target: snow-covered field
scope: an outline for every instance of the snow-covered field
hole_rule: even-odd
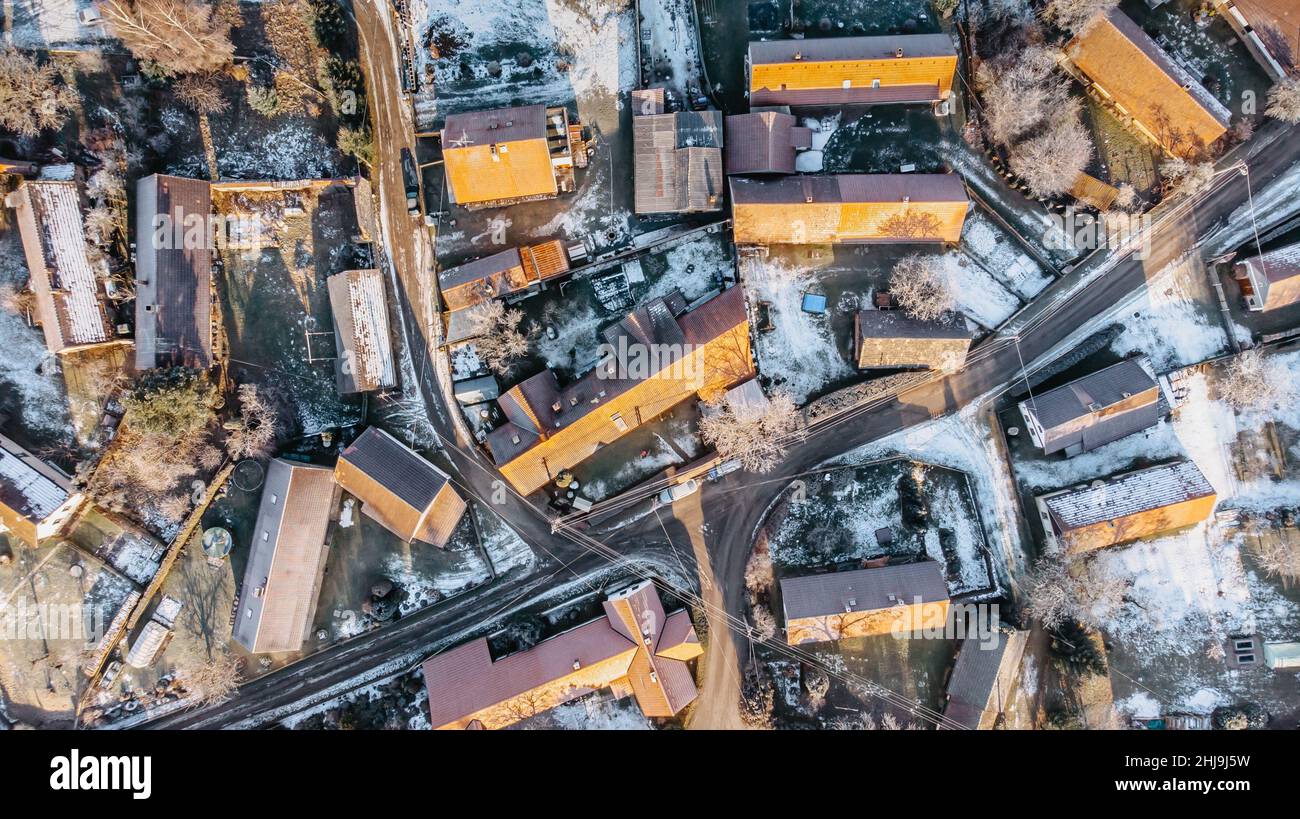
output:
[[[614,95],[621,89],[636,87],[635,26],[630,4],[624,0],[590,0],[581,4],[557,0],[527,0],[506,4],[483,3],[478,0],[415,0],[410,4],[417,37],[417,71],[422,75],[429,65],[433,70],[440,114],[521,104],[542,103],[556,105],[583,100],[595,94]],[[450,56],[434,59],[424,41],[431,27],[458,42]],[[499,66],[499,73],[493,76],[491,62]]]
[[[1145,353],[1158,373],[1200,362],[1225,352],[1229,348],[1227,335],[1204,293],[1197,293],[1206,286],[1204,270],[1194,259],[1170,264],[1154,276],[1137,300],[1114,317],[1114,321],[1124,326],[1124,331],[1110,346],[1119,355]]]
[[[29,325],[24,317],[5,309],[0,309],[0,347],[5,351],[0,357],[0,389],[16,398],[20,410],[14,421],[23,428],[37,435],[72,440],[73,432],[67,405],[65,387],[57,361],[46,349],[41,331]],[[16,291],[24,287],[29,276],[16,231],[8,231],[0,241],[0,287],[11,288]]]
[[[788,392],[797,404],[802,404],[814,393],[833,381],[852,375],[854,371],[840,352],[830,327],[830,316],[806,313],[801,310],[802,297],[815,282],[815,273],[771,259],[749,259],[744,268],[743,278],[749,300],[769,302],[775,330],[756,334],[755,350],[760,372],[771,378],[784,379],[779,388]]]

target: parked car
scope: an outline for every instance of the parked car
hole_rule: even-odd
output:
[[[401,148],[401,164],[407,202],[408,212],[414,216],[419,214],[419,196],[420,192],[418,168],[411,152],[408,148]]]
[[[656,499],[655,508],[671,505],[681,499],[696,493],[699,489],[699,482],[693,478],[685,482],[667,488],[661,491]]]

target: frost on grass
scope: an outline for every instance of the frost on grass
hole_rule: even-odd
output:
[[[1113,351],[1124,356],[1139,352],[1145,354],[1159,373],[1202,361],[1226,351],[1228,344],[1227,335],[1210,305],[1197,299],[1190,289],[1201,284],[1192,277],[1202,276],[1195,265],[1184,266],[1177,263],[1163,269],[1152,278],[1138,304],[1125,308],[1115,320],[1125,328],[1110,346]]]
[[[832,334],[828,316],[805,313],[801,308],[802,295],[815,283],[812,272],[794,268],[777,261],[753,259],[744,275],[747,293],[752,300],[770,302],[774,331],[756,335],[756,353],[760,370],[800,404],[832,382],[853,375],[854,371],[839,350]]]

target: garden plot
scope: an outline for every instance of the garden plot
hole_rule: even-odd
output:
[[[53,445],[72,442],[75,438],[68,407],[65,386],[57,361],[47,350],[41,330],[29,324],[25,316],[7,306],[0,306],[0,344],[6,353],[0,357],[0,411],[10,415],[14,424],[37,443]],[[14,292],[26,285],[28,274],[15,226],[0,232],[0,288]]]
[[[508,4],[483,3],[478,0],[413,0],[410,7],[417,34],[416,71],[422,76],[432,78],[437,90],[438,118],[458,112],[537,103],[560,105],[578,101],[581,116],[584,102],[598,95],[612,99],[619,91],[637,86],[635,27],[630,3],[625,0],[529,0]]]
[[[885,556],[901,560],[932,559],[944,565],[952,596],[986,592],[993,588],[988,551],[967,476],[957,471],[897,457],[823,472],[796,484],[768,521],[769,546],[778,577],[804,575],[811,570],[836,565],[842,567]],[[887,533],[889,543],[881,545],[877,533]]]
[[[1227,351],[1229,343],[1208,283],[1207,272],[1197,256],[1192,255],[1168,266],[1152,276],[1136,301],[1122,306],[1111,320],[1125,328],[1111,345],[1111,350],[1121,357],[1140,352],[1147,356],[1158,373],[1203,361]]]
[[[1012,236],[977,209],[967,217],[962,234],[962,251],[1021,299],[1030,300],[1049,285],[1052,279],[1020,246]]]
[[[356,230],[350,192],[336,185],[318,193],[304,189],[301,196],[302,214],[287,213],[282,192],[220,191],[213,201],[218,213],[255,213],[270,227],[272,246],[250,252],[232,249],[222,250],[223,274],[219,286],[231,368],[238,381],[252,381],[292,406],[292,424],[301,435],[310,435],[360,421],[360,400],[355,396],[344,398],[337,395],[333,367],[334,345],[326,279],[330,275],[359,266],[351,240]]]

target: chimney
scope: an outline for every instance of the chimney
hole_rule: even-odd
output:
[[[896,58],[904,58],[904,51],[902,47],[898,47],[895,51]]]
[[[794,61],[800,61],[802,58],[802,54],[800,51],[796,51],[793,56]]]

